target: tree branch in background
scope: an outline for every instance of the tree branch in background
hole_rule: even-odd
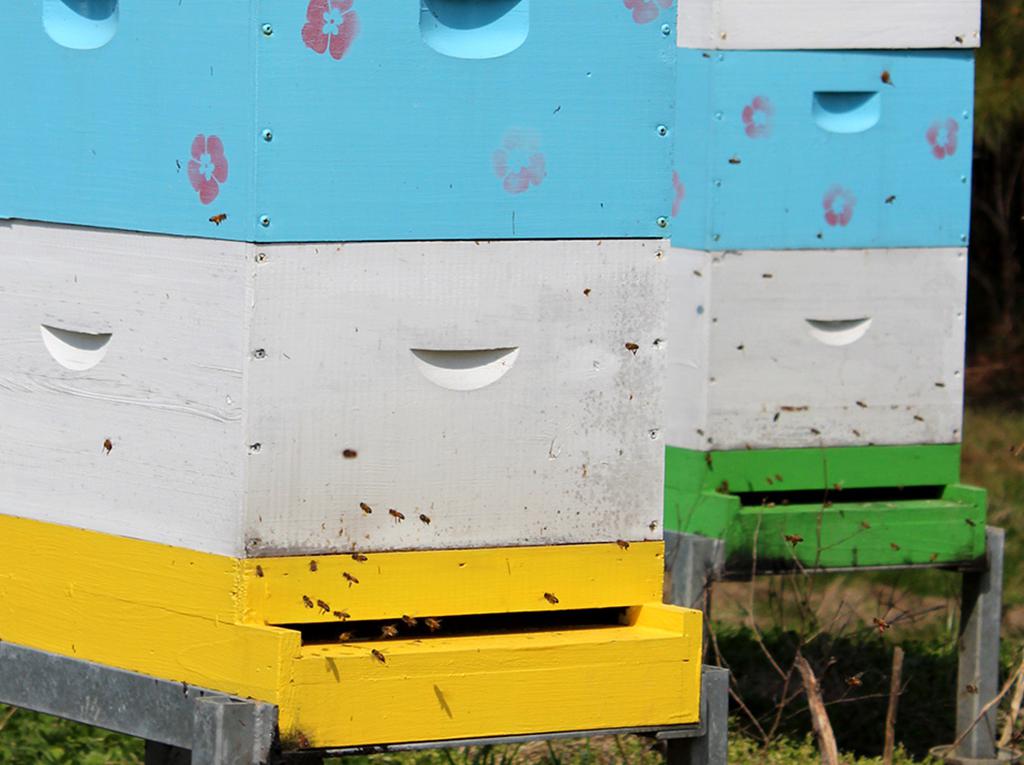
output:
[[[904,654],[903,648],[897,646],[894,650],[891,676],[890,681],[890,692],[885,725],[885,735],[883,755],[883,765],[892,765],[895,746],[895,729],[900,691]]]
[[[811,667],[804,657],[798,654],[795,659],[795,667],[801,676],[811,715],[813,728],[818,740],[819,749],[821,756],[822,765],[840,765],[838,750],[832,726],[825,707],[817,679]]]

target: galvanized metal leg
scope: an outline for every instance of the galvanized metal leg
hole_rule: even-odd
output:
[[[666,570],[664,599],[667,603],[706,611],[710,583],[720,577],[724,564],[725,545],[723,540],[676,532],[665,532],[665,562]]]
[[[0,702],[53,715],[146,739],[146,765],[263,765],[269,761],[277,722],[277,709],[273,705],[228,697],[209,690],[129,672],[0,641]]]
[[[729,674],[728,670],[716,667],[704,666],[702,676],[701,722],[703,734],[697,737],[685,738],[671,738],[667,740],[666,753],[666,765],[728,765],[728,720]]]
[[[959,657],[957,699],[957,737],[970,726],[975,725],[954,754],[960,757],[976,759],[990,759],[996,757],[997,721],[994,707],[979,721],[982,710],[998,693],[998,685],[1003,576],[1004,544],[1005,535],[1002,529],[987,527],[986,532],[987,554],[987,569],[980,572],[968,572],[963,575],[960,633],[958,643]]]

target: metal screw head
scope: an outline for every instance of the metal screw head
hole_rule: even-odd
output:
[[[667,135],[669,131],[666,125],[659,125],[656,129],[659,136],[663,137]]]
[[[262,136],[265,141],[269,142],[273,140],[273,132],[269,129],[264,129],[262,132]]]
[[[255,359],[263,359],[266,357],[266,353],[265,349],[259,348],[261,349],[255,349],[252,354]]]
[[[661,27],[661,31],[664,36],[668,36],[670,35],[672,30],[671,29],[670,25],[666,24],[665,24]]]
[[[273,29],[272,24],[266,23],[261,26],[262,33],[266,36],[271,36],[273,33]]]
[[[659,228],[667,228],[668,224],[668,219],[663,216],[657,219],[656,223]]]
[[[264,263],[267,259],[267,254],[262,252],[256,254],[255,259],[257,263]]]
[[[259,220],[261,226],[265,227],[269,227],[271,222],[269,216],[262,215]]]

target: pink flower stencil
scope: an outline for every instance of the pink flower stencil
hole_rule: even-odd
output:
[[[353,0],[310,0],[307,10],[307,21],[302,30],[302,38],[307,47],[321,55],[329,49],[332,59],[341,60],[346,54],[359,31],[359,21],[358,14],[352,10]]]
[[[191,150],[191,158],[188,164],[188,175],[191,185],[199,194],[200,201],[205,205],[212,203],[218,196],[220,185],[228,180],[228,162],[224,153],[224,147],[220,137],[213,135],[207,137],[200,133],[193,140]]]
[[[655,20],[659,17],[662,9],[667,9],[672,6],[673,0],[623,0],[624,6],[632,11],[633,20],[638,24],[645,24]]]
[[[539,186],[546,176],[545,156],[539,150],[539,141],[536,136],[522,131],[513,130],[506,134],[501,148],[497,149],[492,156],[493,166],[496,176],[502,180],[505,191],[511,194],[519,194],[527,191],[531,186]]]
[[[674,199],[671,214],[675,218],[678,214],[685,196],[685,187],[681,180],[677,171],[673,171],[672,181],[674,190]]]
[[[959,126],[955,119],[949,118],[943,122],[938,120],[930,126],[926,133],[926,137],[935,158],[940,159],[954,155],[957,149]]]
[[[856,200],[855,196],[847,189],[836,184],[828,190],[823,199],[823,204],[826,222],[831,226],[845,226],[849,224],[853,216]]]
[[[770,137],[773,127],[773,118],[775,111],[773,104],[766,98],[759,96],[743,109],[742,120],[745,126],[746,135],[753,139]]]

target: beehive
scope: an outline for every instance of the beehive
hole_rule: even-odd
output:
[[[0,404],[9,413],[0,466],[0,640],[276,704],[284,745],[300,749],[691,724],[700,718],[701,616],[662,604],[666,235],[671,207],[674,42],[670,26],[626,4],[580,9],[527,0],[424,0],[414,3],[329,0],[155,4],[139,0],[34,0],[15,9],[0,33],[0,81],[18,116],[0,126],[0,272],[4,370]]]
[[[676,145],[670,286],[668,411],[665,520],[671,559],[693,533],[723,540],[728,576],[779,571],[977,563],[985,553],[985,493],[959,484],[966,265],[969,231],[973,77],[973,51],[978,42],[978,2],[915,3],[687,0],[679,2]]]

